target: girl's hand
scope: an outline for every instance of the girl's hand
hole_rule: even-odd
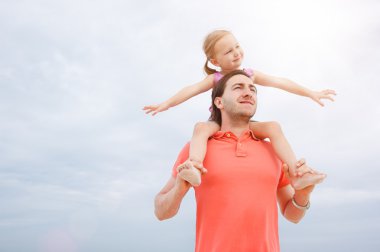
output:
[[[160,112],[168,110],[171,107],[166,103],[165,102],[157,105],[154,105],[144,106],[143,110],[144,110],[146,114],[148,114],[152,113],[152,117],[153,116]]]
[[[336,92],[334,90],[326,89],[327,90],[317,91],[312,91],[309,97],[320,105],[323,106],[324,106],[324,103],[321,102],[322,99],[328,99],[332,101],[334,101],[334,98],[333,100],[332,95],[336,95]]]

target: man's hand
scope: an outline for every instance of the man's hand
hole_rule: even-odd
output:
[[[189,159],[177,167],[178,175],[184,180],[188,182],[193,186],[198,187],[201,183],[201,175],[205,173],[207,173],[207,169],[202,166],[204,165],[200,162],[196,162]]]
[[[202,175],[206,173],[207,173],[207,169],[202,165],[204,164],[198,161],[191,160],[191,163],[192,161],[194,167],[200,170],[200,171]]]
[[[287,178],[290,179],[297,177],[300,177],[307,173],[312,173],[313,175],[314,171],[310,167],[306,165],[306,161],[303,157],[302,159],[298,160],[296,164],[296,168],[295,173],[293,176],[290,172],[289,166],[287,164],[283,163],[283,170]]]
[[[175,182],[175,188],[176,186],[179,190],[180,191],[187,191],[191,186],[191,184],[187,181],[182,178],[182,177],[177,175]]]
[[[283,164],[283,168],[284,172],[287,177],[291,182],[292,186],[295,190],[301,190],[306,189],[310,186],[313,186],[317,184],[322,183],[325,178],[326,178],[326,174],[321,173],[312,169],[307,165],[306,164],[306,160],[302,159],[297,162],[296,174],[297,175],[293,176],[289,173],[289,168],[287,164]]]
[[[305,174],[307,173],[316,174],[320,174],[319,172],[314,170],[306,164],[306,160],[303,158],[301,158],[298,162],[297,160],[296,167],[295,176],[301,177]]]

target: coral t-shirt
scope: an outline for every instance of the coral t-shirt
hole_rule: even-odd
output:
[[[281,168],[281,162],[276,156],[269,142],[257,140],[251,131],[247,130],[239,138],[230,132],[218,132],[208,141],[207,152],[203,165],[208,169],[208,173],[202,176],[202,185],[194,188],[197,206],[196,223],[196,252],[275,252],[279,251],[277,193],[278,189],[289,184]],[[188,158],[189,144],[187,144],[180,153],[172,171],[173,176],[177,176],[176,167]]]

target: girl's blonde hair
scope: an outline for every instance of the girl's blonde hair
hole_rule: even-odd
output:
[[[231,34],[231,32],[226,30],[215,30],[207,35],[204,41],[203,46],[203,50],[206,56],[206,61],[204,67],[204,71],[209,75],[214,73],[218,71],[209,67],[208,64],[209,60],[214,57],[215,52],[214,49],[216,43],[222,38],[227,35]]]

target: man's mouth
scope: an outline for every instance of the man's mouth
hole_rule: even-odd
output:
[[[245,104],[255,105],[253,104],[255,103],[251,100],[243,100],[245,101],[240,101],[240,103]]]

